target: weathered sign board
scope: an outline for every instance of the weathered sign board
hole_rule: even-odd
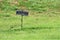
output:
[[[28,12],[27,11],[17,10],[16,13],[16,15],[28,16]]]

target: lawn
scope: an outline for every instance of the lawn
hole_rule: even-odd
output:
[[[36,15],[36,13],[33,15],[31,15],[32,13],[28,16],[24,16],[23,21],[24,21],[23,24],[23,29],[21,30],[20,31],[21,27],[21,16],[19,15],[11,14],[7,13],[7,15],[3,14],[6,16],[1,16],[0,19],[0,40],[60,40],[60,16],[55,14],[45,14],[45,16],[43,12],[42,14],[37,13]],[[8,14],[8,18],[7,16]]]
[[[45,0],[39,1],[41,0],[37,1],[33,0],[34,1],[28,0],[27,2],[23,2],[22,0],[20,1],[19,0],[19,4],[21,2],[21,5],[20,6],[24,5],[25,6],[28,8],[29,15],[28,16],[24,16],[23,19],[23,26],[21,31],[21,15],[16,15],[16,10],[14,9],[18,6],[19,9],[19,5],[15,5],[14,3],[14,6],[10,6],[8,3],[7,5],[5,1],[5,4],[3,1],[2,4],[3,2],[5,6],[1,5],[4,6],[0,8],[1,9],[0,12],[0,40],[60,40],[60,15],[59,6],[60,8],[59,3],[60,5],[59,0],[53,0],[49,1],[51,0],[47,1],[48,0],[44,1]],[[32,2],[33,2],[33,4],[29,4]],[[38,4],[35,3],[39,2],[38,3]]]

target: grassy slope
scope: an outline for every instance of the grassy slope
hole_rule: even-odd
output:
[[[13,8],[12,11],[10,10],[8,12],[7,11],[4,11],[0,13],[0,40],[60,40],[60,31],[59,30],[60,30],[60,12],[59,12],[59,0],[56,0],[56,1],[55,0],[53,1],[51,0],[51,1],[50,0],[47,2],[47,0],[45,1],[43,0],[38,2],[42,2],[40,7],[41,9],[39,9],[41,11],[41,10],[44,11],[44,12],[41,13],[36,13],[34,11],[32,12],[32,11],[29,11],[30,12],[30,15],[26,17],[26,16],[24,16],[24,23],[23,23],[24,26],[23,27],[24,29],[23,30],[19,30],[20,29],[20,24],[21,22],[20,21],[21,16],[17,16],[17,15],[15,15],[15,12]],[[27,6],[26,4],[30,2],[29,0],[27,3],[24,4],[25,6],[28,7],[28,8],[31,7],[31,9],[32,9],[31,5],[28,4]],[[37,9],[39,7],[39,5],[38,6],[36,6],[36,8],[35,9]],[[37,1],[33,0],[33,2],[35,2],[36,3]],[[11,6],[9,6],[9,7],[7,6],[9,9]],[[52,3],[50,5],[48,3]],[[11,27],[13,27],[12,30]],[[23,4],[23,3],[20,3]],[[8,10],[8,9],[5,9]],[[37,10],[34,10],[37,11]],[[47,5],[49,5],[47,6]],[[52,2],[51,1],[52,1]],[[34,4],[35,5],[35,4]],[[37,4],[36,4],[37,5]],[[15,7],[15,6],[14,6]],[[3,8],[4,8],[4,7]],[[41,7],[42,7],[42,8]],[[44,11],[45,10],[45,11]]]

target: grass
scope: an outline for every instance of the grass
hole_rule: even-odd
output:
[[[60,27],[60,16],[59,16],[55,14],[45,14],[44,16],[44,13],[38,14],[40,13],[36,14],[27,16],[24,16],[23,20],[24,19],[23,25],[23,29],[21,30],[20,31],[21,27],[21,24],[20,26],[21,22],[20,23],[21,19],[20,21],[21,17],[20,15],[15,15],[8,13],[6,14],[10,14],[10,16],[8,17],[5,16],[7,15],[0,17],[0,40],[60,40],[60,31],[59,33]],[[54,15],[54,16],[53,17],[53,15]]]
[[[29,30],[26,30],[22,31],[24,30],[20,31],[2,31],[0,34],[0,40],[59,40],[60,38],[59,32],[60,34],[59,29],[45,29],[37,30],[33,30],[27,29]]]
[[[40,1],[33,0],[29,0],[26,2],[25,2],[22,0],[18,2],[20,4],[18,5],[13,4],[13,6],[9,4],[8,0],[6,2],[5,0],[2,2],[1,2],[0,6],[1,4],[0,9],[1,9],[0,14],[0,40],[60,40],[60,15],[59,6],[60,8],[59,3],[60,5],[59,0],[38,0]],[[24,6],[28,9],[31,9],[27,11],[29,11],[29,15],[28,16],[24,16],[23,21],[23,27],[22,28],[24,29],[21,30],[21,16],[20,15],[16,15],[15,13],[15,9],[18,8],[20,8],[20,6]]]

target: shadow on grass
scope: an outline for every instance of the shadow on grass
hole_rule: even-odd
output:
[[[22,31],[31,32],[29,33],[34,32],[38,30],[43,30],[48,29],[49,30],[54,28],[52,27],[32,27],[30,28],[25,28],[19,29],[7,30],[0,30],[0,32],[4,32],[7,33],[5,32],[13,33],[14,32],[15,33],[17,31]]]
[[[52,29],[54,27],[33,27],[29,28],[22,28],[25,29],[36,29],[34,30],[40,29],[38,30],[43,29]]]
[[[49,29],[53,29],[53,27],[30,27],[32,28],[28,28],[16,29],[11,30],[14,31],[20,31],[23,30],[21,31],[30,30],[38,30]]]

